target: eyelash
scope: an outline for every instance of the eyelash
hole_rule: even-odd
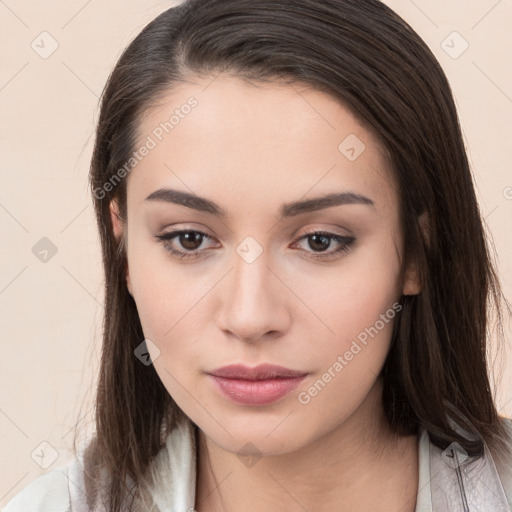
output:
[[[303,256],[307,259],[326,259],[334,257],[337,253],[348,253],[356,240],[354,237],[347,237],[324,231],[314,231],[301,236],[297,242],[315,236],[322,236],[335,241],[342,245],[334,251],[327,254],[313,252],[313,255]],[[158,240],[171,255],[178,257],[180,260],[185,259],[197,258],[201,257],[201,251],[190,252],[177,250],[172,247],[170,241],[180,235],[186,233],[200,234],[205,239],[213,239],[208,235],[200,231],[188,229],[174,231],[160,235],[154,235]],[[210,249],[203,252],[208,252],[214,249]]]

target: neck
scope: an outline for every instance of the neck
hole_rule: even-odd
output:
[[[249,512],[323,510],[331,510],[356,512],[371,510],[375,512],[394,510],[413,512],[415,508],[418,477],[418,448],[416,436],[399,437],[391,431],[384,415],[381,397],[381,386],[377,384],[357,411],[333,430],[292,452],[279,455],[263,456],[254,464],[242,465],[237,454],[223,449],[199,431],[195,511],[201,512],[232,512],[242,510]]]

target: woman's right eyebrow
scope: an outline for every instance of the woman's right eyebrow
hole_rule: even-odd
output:
[[[332,193],[322,196],[305,200],[301,200],[283,204],[280,209],[280,214],[282,218],[286,218],[296,216],[301,214],[341,205],[360,204],[367,205],[375,209],[375,204],[373,200],[356,192],[347,191],[336,193]],[[149,195],[144,201],[161,201],[181,205],[202,212],[208,213],[224,219],[228,217],[228,212],[223,208],[211,200],[189,192],[168,188],[160,188]]]

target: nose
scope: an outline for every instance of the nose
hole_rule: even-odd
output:
[[[217,327],[229,336],[246,342],[273,339],[284,334],[289,327],[291,317],[288,305],[292,295],[284,283],[286,279],[275,272],[269,265],[269,259],[264,251],[255,261],[249,263],[235,253],[233,260],[233,266],[224,280],[223,286],[219,287],[219,310],[217,314]]]

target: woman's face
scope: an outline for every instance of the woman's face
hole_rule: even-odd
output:
[[[341,426],[359,430],[380,401],[378,376],[388,351],[393,323],[399,314],[399,296],[418,292],[412,271],[403,283],[399,278],[401,249],[397,195],[386,154],[375,138],[342,106],[326,94],[297,85],[269,84],[252,85],[235,77],[223,75],[177,86],[142,119],[136,149],[137,164],[130,172],[127,187],[127,285],[135,301],[157,374],[176,403],[209,439],[235,453],[250,441],[261,454],[286,453],[303,447]],[[209,373],[234,363],[254,367],[264,363],[277,365],[306,374],[303,378],[249,382],[213,378]],[[321,202],[323,196],[351,193],[330,202]],[[172,238],[167,235],[180,230],[189,232]],[[182,199],[189,193],[203,200]],[[124,228],[116,222],[116,234]]]

